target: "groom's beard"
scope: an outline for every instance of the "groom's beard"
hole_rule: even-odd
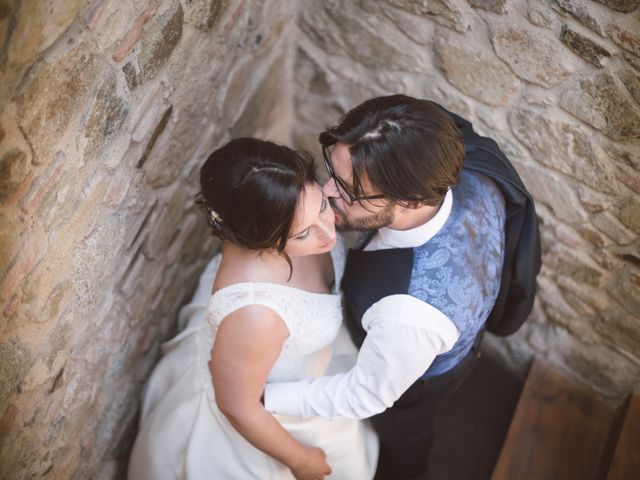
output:
[[[357,218],[352,218],[347,215],[344,210],[337,206],[333,198],[329,198],[330,203],[336,215],[336,221],[335,226],[338,231],[372,231],[387,226],[392,223],[394,219],[393,210],[393,205],[388,206],[374,214],[365,217]]]

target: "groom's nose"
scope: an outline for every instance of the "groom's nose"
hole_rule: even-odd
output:
[[[335,180],[331,177],[329,177],[329,178],[322,188],[322,191],[325,196],[329,198],[337,198],[340,196]]]

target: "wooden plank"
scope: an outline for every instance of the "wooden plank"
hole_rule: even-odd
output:
[[[492,476],[492,480],[565,480],[574,479],[587,480],[596,478],[600,461],[603,454],[615,413],[613,407],[603,401],[593,392],[570,381],[540,361],[535,359],[531,367],[504,444]]]
[[[630,397],[619,438],[617,442],[607,480],[619,480],[640,479],[640,395],[637,394]]]

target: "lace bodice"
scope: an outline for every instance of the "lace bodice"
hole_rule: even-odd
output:
[[[244,282],[225,287],[215,292],[210,299],[206,316],[214,334],[224,318],[235,310],[248,305],[260,305],[268,307],[278,314],[289,330],[289,336],[284,342],[282,351],[269,375],[268,381],[282,381],[299,379],[311,376],[315,377],[323,375],[329,363],[331,355],[331,345],[338,333],[342,320],[341,299],[338,289],[344,268],[345,256],[344,246],[340,240],[331,252],[335,274],[334,292],[326,294],[314,293],[292,287],[273,283],[257,282]]]

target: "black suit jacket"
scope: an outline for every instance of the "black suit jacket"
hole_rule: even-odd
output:
[[[494,334],[504,336],[514,333],[528,317],[532,309],[536,290],[536,278],[541,266],[541,253],[538,223],[533,199],[511,163],[493,140],[479,135],[474,131],[470,122],[444,109],[451,117],[462,133],[465,147],[465,156],[463,168],[481,173],[492,179],[503,194],[506,204],[505,248],[500,290],[494,306],[487,320],[487,329]]]

